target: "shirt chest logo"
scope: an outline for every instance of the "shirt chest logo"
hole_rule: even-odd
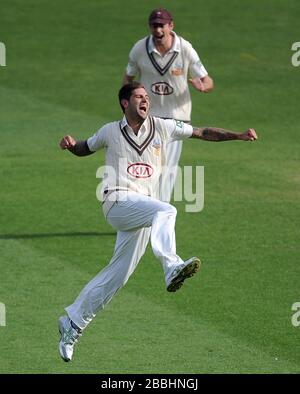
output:
[[[183,75],[183,69],[181,68],[175,68],[171,70],[171,74],[174,76],[178,76]]]
[[[151,85],[151,92],[157,95],[168,95],[172,94],[174,90],[172,86],[165,82],[157,82]]]
[[[147,178],[151,177],[154,171],[152,166],[148,164],[144,163],[137,162],[137,163],[130,164],[127,168],[127,173],[136,178]]]
[[[152,145],[152,146],[154,149],[153,151],[156,156],[159,156],[161,152],[161,141],[158,139],[154,139]]]

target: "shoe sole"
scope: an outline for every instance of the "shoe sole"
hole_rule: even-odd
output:
[[[63,336],[62,331],[63,329],[61,319],[59,319],[58,330],[59,328],[59,333],[61,336],[61,338],[59,344],[59,352],[62,359],[66,362],[72,361],[71,360],[71,359],[67,357],[64,353],[62,346],[62,338]]]
[[[201,263],[201,261],[197,258],[193,258],[192,262],[187,265],[178,275],[178,276],[173,279],[167,288],[168,293],[169,292],[175,292],[181,288],[185,279],[192,277],[199,270]]]

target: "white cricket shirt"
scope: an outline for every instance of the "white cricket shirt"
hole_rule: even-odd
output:
[[[174,42],[170,51],[163,56],[159,53],[155,47],[152,35],[141,40],[136,43],[131,50],[129,56],[129,62],[126,69],[126,74],[130,76],[139,76],[141,82],[145,87],[149,95],[151,104],[150,111],[151,115],[185,121],[190,121],[192,107],[190,94],[187,80],[189,76],[193,78],[198,77],[203,78],[208,74],[197,53],[190,43],[179,36],[172,32],[174,36]]]
[[[106,193],[115,190],[124,190],[133,191],[151,196],[156,196],[159,180],[166,158],[166,144],[171,141],[182,140],[191,137],[193,131],[193,127],[180,121],[176,121],[172,119],[164,119],[148,116],[142,125],[137,136],[128,124],[125,115],[121,121],[108,123],[98,130],[92,137],[88,138],[87,143],[90,151],[96,151],[102,148],[106,149],[105,166],[105,174],[102,182],[103,200],[105,200]]]

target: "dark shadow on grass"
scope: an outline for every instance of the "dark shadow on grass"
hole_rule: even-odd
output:
[[[114,236],[117,234],[114,232],[109,232],[105,233],[97,232],[70,232],[68,233],[53,233],[31,234],[0,234],[0,240],[6,239],[10,240],[23,239],[35,239],[42,238],[63,237],[82,237],[89,236],[87,237],[94,236],[100,237],[107,236]]]

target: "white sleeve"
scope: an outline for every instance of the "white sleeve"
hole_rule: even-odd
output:
[[[137,51],[136,44],[131,50],[129,54],[129,61],[126,68],[126,75],[131,76],[137,76],[139,73],[139,68],[137,62]]]
[[[193,132],[193,127],[190,125],[184,122],[172,119],[167,119],[165,120],[164,121],[164,125],[165,124],[168,136],[170,141],[183,140],[191,137]]]
[[[98,150],[107,146],[107,142],[106,138],[107,134],[107,128],[108,127],[104,126],[98,130],[94,135],[87,139],[87,143],[88,147],[91,152],[94,152]]]
[[[193,47],[191,46],[190,45],[189,52],[190,57],[189,72],[191,77],[193,78],[198,77],[202,78],[208,75],[208,73],[201,61],[197,53]]]

